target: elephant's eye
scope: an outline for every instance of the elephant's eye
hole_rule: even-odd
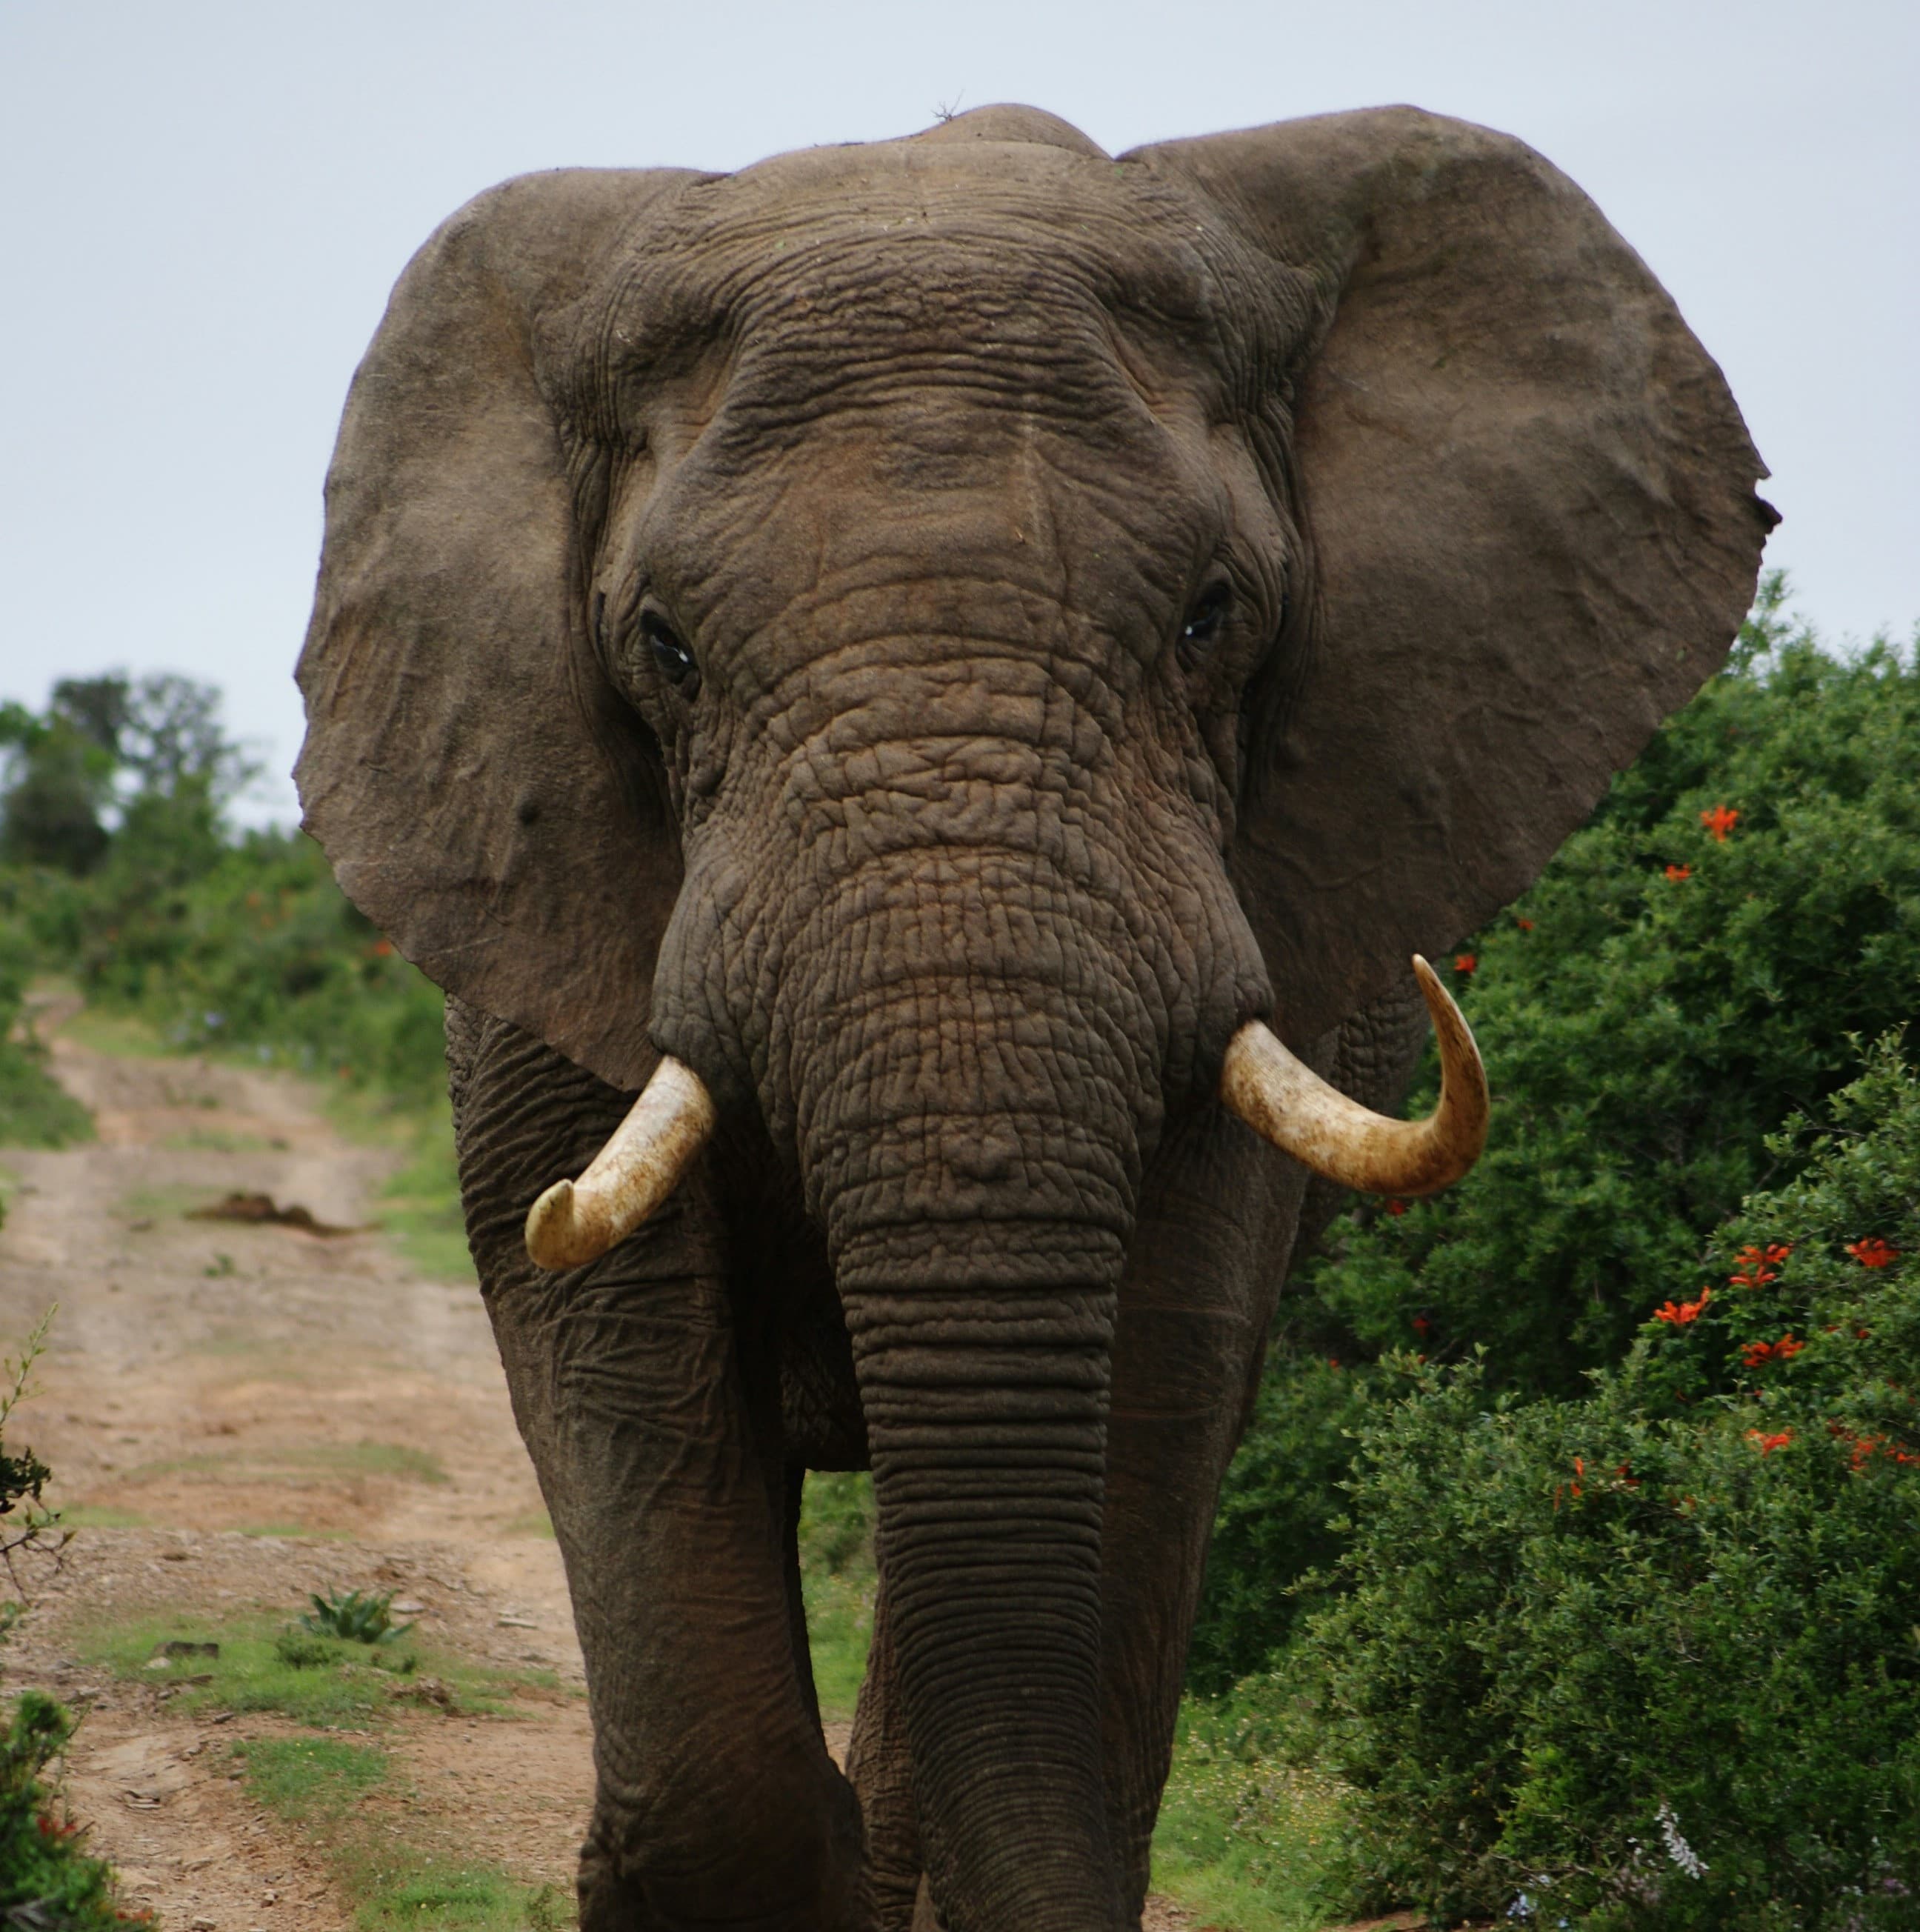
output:
[[[1229,585],[1217,582],[1204,590],[1190,613],[1180,632],[1179,641],[1182,655],[1190,658],[1213,644],[1224,627],[1233,596]]]
[[[640,622],[640,632],[663,676],[674,685],[682,686],[697,673],[697,664],[690,650],[658,612],[650,608],[643,611]]]

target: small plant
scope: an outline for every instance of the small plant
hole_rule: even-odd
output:
[[[86,1850],[84,1832],[67,1816],[58,1791],[45,1778],[48,1765],[64,1755],[76,1725],[71,1715],[44,1695],[31,1690],[21,1694],[9,1718],[0,1720],[0,1924],[26,1932],[115,1932],[123,1921],[138,1916],[117,1909],[111,1868]],[[54,1534],[58,1519],[39,1500],[50,1472],[28,1449],[10,1454],[0,1439],[0,1558],[16,1595],[0,1604],[0,1642],[11,1630],[25,1606],[16,1560],[30,1553],[57,1562],[67,1536]],[[44,1348],[52,1310],[32,1332],[17,1359],[6,1364],[0,1377],[0,1438],[16,1405],[26,1395],[29,1370]]]
[[[340,1660],[341,1653],[332,1643],[300,1631],[287,1631],[275,1639],[274,1653],[280,1661],[295,1669],[316,1669],[333,1665]]]
[[[313,1614],[302,1614],[296,1619],[302,1629],[316,1636],[329,1637],[371,1646],[384,1641],[397,1641],[413,1629],[413,1624],[394,1624],[389,1613],[394,1593],[364,1593],[356,1590],[327,1594],[312,1594]]]

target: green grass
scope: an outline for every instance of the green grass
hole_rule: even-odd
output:
[[[260,1152],[271,1150],[274,1144],[265,1136],[219,1129],[196,1128],[178,1133],[161,1137],[158,1144],[168,1150],[208,1151],[227,1154]]]
[[[381,1748],[325,1737],[254,1741],[235,1747],[250,1795],[263,1806],[302,1828],[302,1837],[324,1852],[364,1932],[404,1926],[423,1932],[556,1932],[573,1923],[572,1911],[554,1888],[524,1886],[496,1868],[449,1860],[402,1840],[376,1850],[362,1807],[366,1798],[394,1783],[394,1766]]]
[[[1152,1883],[1202,1919],[1246,1932],[1312,1932],[1326,1923],[1326,1911],[1316,1900],[1340,1810],[1341,1790],[1334,1783],[1282,1763],[1271,1748],[1270,1723],[1258,1700],[1240,1694],[1215,1700],[1188,1700],[1182,1708],[1174,1761],[1153,1844]]]
[[[330,1738],[292,1738],[247,1742],[236,1746],[251,1793],[266,1806],[291,1820],[303,1822],[342,1815],[361,1794],[387,1781],[392,1768],[387,1754],[377,1748],[350,1744]]]
[[[406,1445],[362,1440],[358,1443],[295,1445],[284,1448],[248,1448],[163,1459],[138,1466],[121,1478],[122,1483],[140,1484],[168,1477],[229,1480],[238,1472],[248,1483],[308,1488],[326,1481],[362,1477],[392,1477],[440,1485],[448,1480],[443,1466],[432,1453]]]
[[[134,1013],[87,1006],[67,1022],[61,1030],[69,1040],[92,1051],[120,1058],[157,1058],[172,1057],[174,1051],[153,1024]]]
[[[823,1718],[830,1721],[851,1719],[865,1670],[872,1635],[874,1583],[872,1576],[842,1572],[805,1574],[802,1586],[813,1673]]]
[[[135,1511],[111,1506],[77,1503],[59,1506],[62,1527],[73,1529],[143,1528],[152,1526],[152,1520]]]
[[[462,1711],[478,1714],[507,1714],[514,1691],[524,1688],[551,1689],[555,1681],[550,1671],[512,1672],[474,1666],[409,1636],[394,1643],[332,1646],[338,1660],[320,1666],[292,1664],[280,1654],[279,1640],[289,1633],[292,1618],[246,1612],[218,1617],[186,1611],[148,1614],[82,1631],[76,1646],[84,1662],[107,1667],[122,1680],[161,1685],[205,1675],[210,1681],[182,1688],[176,1702],[186,1712],[273,1712],[319,1730],[378,1723],[387,1718],[391,1697],[423,1676],[437,1678],[450,1687]],[[180,1658],[166,1671],[148,1669],[158,1646],[170,1640],[220,1643],[218,1658]]]
[[[157,1222],[182,1216],[190,1210],[207,1204],[209,1198],[206,1189],[172,1184],[159,1186],[145,1186],[130,1191],[116,1202],[111,1211],[124,1222]]]
[[[532,1538],[551,1541],[555,1540],[555,1534],[550,1515],[545,1509],[541,1508],[526,1512],[512,1520],[503,1526],[502,1533],[506,1536]]]
[[[413,1153],[407,1163],[391,1178],[384,1189],[377,1218],[396,1246],[416,1270],[430,1278],[471,1282],[476,1277],[467,1241],[448,1108],[442,1103],[412,1120]]]
[[[87,1109],[62,1088],[47,1072],[44,1053],[32,1043],[0,1036],[0,1144],[30,1148],[59,1148],[93,1138],[93,1122]]]

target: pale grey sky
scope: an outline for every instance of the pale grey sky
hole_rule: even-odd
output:
[[[224,686],[232,727],[256,741],[274,772],[249,815],[290,818],[300,711],[290,680],[317,555],[322,480],[346,383],[400,268],[437,222],[477,190],[514,172],[562,164],[737,166],[784,148],[910,133],[945,108],[1023,100],[1067,117],[1108,148],[1346,107],[1406,100],[1521,135],[1586,187],[1661,278],[1727,374],[1774,478],[1766,491],[1786,516],[1768,553],[1795,578],[1800,607],[1837,640],[1920,620],[1920,8],[1910,0],[1358,0],[1310,6],[1229,0],[968,0],[937,5],[854,0],[0,0],[0,695],[41,704],[52,678],[111,668],[179,670]]]

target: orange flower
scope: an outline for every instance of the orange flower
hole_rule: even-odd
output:
[[[1454,970],[1463,975],[1472,975],[1477,969],[1478,962],[1476,955],[1471,953],[1461,953],[1455,956],[1454,962]]]
[[[1690,879],[1692,869],[1688,866],[1670,863],[1664,867],[1664,877],[1670,881],[1681,881]]]
[[[1671,1298],[1660,1308],[1654,1311],[1653,1319],[1678,1327],[1690,1324],[1696,1320],[1711,1298],[1711,1288],[1703,1285],[1697,1300],[1676,1304]]]
[[[1900,1252],[1876,1236],[1846,1245],[1845,1252],[1853,1256],[1862,1266],[1871,1270],[1886,1267],[1898,1258]]]
[[[391,956],[394,950],[389,939],[383,936],[374,944],[369,950],[373,956],[384,957]]]
[[[1700,816],[1701,823],[1718,842],[1725,842],[1729,833],[1738,822],[1741,815],[1738,809],[1723,805],[1717,805],[1708,810],[1702,812]]]
[[[1746,1434],[1762,1456],[1770,1454],[1775,1450],[1786,1446],[1793,1440],[1794,1432],[1789,1429],[1780,1432],[1769,1433],[1757,1430],[1749,1430]]]
[[[1786,1259],[1792,1252],[1791,1244],[1772,1244],[1764,1247],[1751,1244],[1741,1250],[1736,1259],[1744,1271],[1732,1274],[1729,1279],[1732,1284],[1751,1288],[1761,1288],[1778,1278],[1777,1271],[1772,1264]]]
[[[1757,1341],[1746,1345],[1742,1354],[1743,1364],[1749,1368],[1757,1367],[1772,1360],[1786,1361],[1802,1351],[1806,1345],[1789,1334],[1772,1343]]]

